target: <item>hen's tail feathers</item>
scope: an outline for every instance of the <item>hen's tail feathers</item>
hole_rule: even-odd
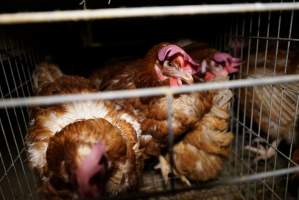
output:
[[[33,82],[34,92],[37,93],[44,85],[52,82],[64,75],[63,74],[62,72],[59,68],[58,65],[49,63],[47,62],[43,62],[39,64],[38,64],[35,69],[32,76]]]

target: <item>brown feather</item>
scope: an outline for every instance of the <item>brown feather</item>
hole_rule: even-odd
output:
[[[135,187],[138,183],[138,178],[143,167],[143,161],[142,152],[140,149],[140,140],[137,125],[140,126],[134,116],[127,112],[118,109],[112,102],[96,101],[85,101],[83,102],[66,103],[41,107],[35,107],[35,111],[32,117],[31,125],[26,136],[26,140],[29,164],[38,174],[42,179],[41,189],[45,196],[49,196],[50,199],[73,199],[77,194],[74,179],[74,171],[84,156],[80,154],[79,148],[91,148],[91,145],[99,141],[105,142],[106,153],[112,165],[106,184],[106,189],[108,193],[115,194]],[[58,95],[78,93],[87,93],[96,91],[96,89],[90,81],[81,77],[64,75],[52,81],[45,83],[39,90],[38,95]],[[135,120],[135,124],[131,122]]]
[[[32,76],[33,80],[33,89],[35,93],[38,93],[40,89],[44,87],[44,85],[55,81],[56,79],[60,78],[63,74],[57,65],[48,63],[47,62],[43,62],[38,65],[37,65],[35,70]]]
[[[174,153],[176,162],[175,165],[178,175],[182,175],[195,180],[207,180],[214,177],[221,171],[224,160],[229,155],[229,145],[234,137],[228,130],[229,106],[232,95],[230,90],[224,90],[222,91],[214,91],[200,92],[189,94],[182,94],[174,96],[172,108],[173,114],[172,123],[173,132],[176,139],[179,139],[181,135],[187,134],[174,147]],[[122,107],[132,109],[142,125],[142,131],[144,136],[153,136],[148,140],[141,140],[141,145],[145,148],[144,152],[149,155],[160,156],[160,150],[167,145],[168,127],[167,121],[168,113],[167,97],[155,97],[153,98],[136,98],[128,100],[117,101]],[[167,83],[159,82],[153,68],[156,61],[157,50],[161,47],[157,46],[148,52],[144,59],[137,60],[130,63],[120,64],[122,69],[116,71],[117,74],[110,80],[106,84],[102,89],[106,90],[123,89],[130,89],[160,86]],[[217,51],[213,49],[206,49],[204,57],[210,57]],[[194,170],[197,161],[202,163],[202,168],[198,170]],[[199,52],[195,51],[195,55]]]
[[[216,177],[221,172],[225,158],[229,157],[230,149],[230,145],[233,139],[233,134],[228,130],[230,102],[232,97],[232,93],[229,89],[217,91],[213,99],[213,105],[209,112],[206,113],[185,136],[181,141],[173,147],[174,164],[177,176],[183,176],[188,179],[199,181],[205,181]],[[169,158],[169,154],[165,157]]]
[[[295,125],[295,137],[294,142],[296,142],[297,136],[297,122],[293,121],[296,117],[295,114],[297,98],[299,86],[299,82],[292,82],[294,83],[267,85],[245,89],[241,89],[240,103],[240,107],[244,112],[246,109],[246,115],[249,120],[252,117],[254,123],[260,125],[261,133],[265,135],[269,134],[271,139],[276,139],[278,133],[278,138],[283,139],[290,143],[291,141],[291,136],[293,132],[292,130]],[[261,53],[257,54],[257,56],[250,56],[249,62],[248,66],[249,66],[248,74],[241,77],[246,78],[261,78],[267,76],[282,75],[286,73],[293,74],[299,73],[298,62],[293,53],[290,51],[289,58],[287,67],[285,67],[286,51],[280,49],[277,54],[276,65],[274,67],[276,55],[275,50],[269,50],[265,63],[265,55]],[[243,65],[247,66],[247,62]]]

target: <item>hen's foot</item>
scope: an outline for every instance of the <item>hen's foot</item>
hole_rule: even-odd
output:
[[[276,139],[278,140],[274,140],[269,148],[265,148],[265,147],[259,144],[255,147],[249,146],[249,145],[244,148],[247,150],[253,152],[257,154],[256,158],[254,159],[256,163],[257,162],[260,160],[266,160],[270,158],[271,158],[277,154],[276,149],[278,146],[280,142],[280,139]],[[264,142],[265,140],[260,139],[256,139],[252,142],[255,143],[260,142]]]
[[[264,143],[268,140],[264,140],[266,139],[260,137],[256,137],[256,138],[252,140],[252,143]]]
[[[159,164],[154,167],[156,169],[160,169],[161,171],[162,176],[165,184],[168,185],[169,183],[169,176],[171,173],[171,167],[169,163],[163,156],[159,156]],[[174,169],[173,168],[173,172],[175,176],[179,177],[182,182],[189,186],[191,185],[190,181],[188,180],[186,176],[182,175],[181,175]]]
[[[169,164],[167,160],[162,156],[160,154],[159,159],[159,164],[158,164],[153,168],[157,170],[159,170],[160,168],[163,179],[164,182],[167,186],[169,183],[169,174],[171,173],[171,169]]]

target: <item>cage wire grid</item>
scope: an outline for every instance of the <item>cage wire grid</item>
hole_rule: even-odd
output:
[[[235,129],[236,137],[240,136],[239,132],[242,133],[241,137],[242,137],[241,141],[237,139],[235,141],[235,152],[241,152],[240,155],[235,155],[234,161],[237,163],[239,159],[243,160],[247,160],[245,168],[241,167],[241,174],[243,174],[245,169],[248,171],[244,173],[258,173],[258,164],[252,165],[250,157],[250,151],[248,157],[244,154],[245,138],[248,138],[250,147],[253,142],[253,136],[262,140],[270,147],[274,149],[276,152],[273,165],[266,159],[264,163],[263,171],[273,170],[274,171],[278,168],[277,163],[278,156],[284,157],[288,163],[288,168],[297,164],[290,159],[293,146],[298,109],[298,95],[297,93],[296,106],[294,112],[294,117],[290,132],[291,138],[291,146],[288,154],[283,153],[269,141],[269,133],[270,129],[268,125],[266,140],[261,137],[261,119],[263,104],[260,105],[260,112],[258,127],[258,132],[253,131],[253,103],[251,107],[251,115],[248,123],[246,123],[246,105],[247,97],[246,93],[249,90],[254,90],[254,86],[253,88],[245,88],[245,95],[243,113],[240,111],[241,103],[240,105],[241,94],[240,89],[234,90],[238,97],[236,101],[237,109],[236,113],[232,112],[232,130],[234,130],[234,123],[236,124]],[[247,60],[247,66],[242,65],[241,67],[240,74],[248,75],[249,67],[254,67],[255,72],[257,67],[257,60],[259,49],[259,44],[260,40],[266,40],[266,47],[264,53],[264,70],[266,67],[269,40],[274,40],[276,44],[275,51],[275,56],[273,74],[276,74],[277,59],[279,48],[279,43],[282,41],[287,41],[286,55],[284,69],[285,74],[288,66],[288,59],[291,42],[297,41],[292,36],[292,32],[294,11],[291,11],[289,22],[288,38],[281,38],[280,35],[282,17],[280,11],[278,19],[277,33],[276,37],[269,37],[271,17],[271,12],[268,13],[268,19],[266,36],[261,36],[260,32],[261,20],[261,14],[259,14],[257,20],[254,22],[252,15],[247,23],[243,20],[235,26],[235,38],[246,38],[245,33],[245,27],[248,26],[249,36],[247,36],[248,41],[247,58],[243,56],[245,48],[244,50],[242,47],[240,56],[242,60]],[[280,194],[275,190],[276,184],[274,176],[270,181],[261,180],[263,184],[262,191],[262,199],[269,199],[269,197],[266,193],[267,189],[271,195],[271,199],[288,199],[287,195],[289,175],[286,175],[284,191]],[[246,199],[251,199],[253,195],[255,200],[257,196],[257,181],[254,185],[254,195],[250,186],[251,185],[247,185],[245,196]],[[278,130],[280,129],[282,106],[282,100],[284,97],[285,90],[282,90],[280,96],[280,105],[278,110],[279,114]],[[268,123],[270,125],[272,109],[272,103],[273,85],[271,85],[272,92],[270,99],[270,110],[268,119]],[[255,61],[254,66],[249,66],[249,55],[255,55]],[[252,24],[257,23],[257,30],[256,35],[252,34]],[[251,48],[252,40],[255,40],[255,50]],[[255,101],[255,93],[253,93],[251,102]],[[276,136],[276,140],[279,140],[277,132]],[[240,147],[239,142],[241,142],[241,149]]]
[[[281,9],[285,8],[290,13],[287,37],[281,36],[282,12],[278,13],[276,32],[275,37],[270,34],[272,29],[271,24],[274,14],[268,6],[266,32],[264,36],[261,30],[262,13],[258,13],[257,18],[253,15],[232,21],[228,31],[221,35],[211,42],[211,45],[221,50],[225,50],[232,39],[242,39],[247,41],[249,47],[240,49],[239,55],[242,60],[247,61],[246,65],[242,64],[239,75],[234,75],[236,80],[223,83],[207,83],[178,88],[165,88],[143,89],[132,91],[123,91],[96,93],[85,95],[76,95],[41,97],[30,97],[32,93],[32,82],[31,75],[35,65],[41,61],[40,55],[33,49],[26,47],[21,40],[13,40],[1,37],[0,46],[1,82],[0,89],[1,97],[0,104],[1,112],[0,127],[2,134],[0,157],[0,199],[38,199],[36,191],[36,179],[31,170],[27,167],[24,142],[24,136],[29,125],[28,106],[43,105],[76,101],[123,98],[147,96],[166,95],[168,100],[168,123],[170,151],[173,144],[173,136],[171,123],[173,95],[178,93],[202,91],[211,89],[232,88],[235,95],[232,102],[230,126],[235,138],[231,148],[233,150],[224,170],[225,175],[218,180],[199,184],[195,183],[190,187],[179,186],[174,178],[170,188],[165,188],[160,177],[156,177],[154,172],[149,172],[144,179],[144,188],[151,187],[149,191],[130,195],[121,197],[130,199],[133,195],[137,198],[144,198],[169,195],[179,193],[190,191],[204,191],[195,195],[200,195],[204,200],[208,196],[213,196],[229,195],[227,191],[223,193],[219,192],[208,194],[207,190],[228,185],[233,185],[234,192],[239,192],[239,199],[288,199],[288,186],[291,173],[299,171],[297,164],[292,161],[291,156],[295,134],[295,122],[297,121],[299,102],[298,90],[294,92],[297,97],[293,120],[290,130],[291,134],[291,143],[288,155],[281,151],[271,141],[269,135],[270,127],[268,127],[266,139],[261,136],[261,119],[263,103],[260,107],[258,128],[254,131],[253,104],[250,108],[251,117],[246,116],[246,102],[255,101],[257,97],[253,94],[249,100],[246,94],[258,87],[264,85],[270,85],[273,92],[275,85],[299,81],[299,75],[295,75],[274,76],[265,78],[242,79],[242,75],[249,75],[249,69],[253,67],[256,71],[258,55],[263,42],[265,43],[263,68],[266,68],[270,41],[275,42],[275,55],[273,73],[275,75],[279,51],[281,42],[286,42],[285,72],[287,71],[290,48],[291,44],[299,41],[299,39],[292,36],[294,12],[297,4],[287,4],[280,4]],[[244,149],[245,145],[253,145],[255,138],[259,138],[269,147],[274,149],[276,153],[274,159],[259,163],[253,161],[253,153]],[[32,13],[24,21],[18,16],[0,14],[0,24],[36,22],[32,17],[36,13]],[[282,90],[280,95],[279,118],[279,128],[282,111],[282,100],[285,96],[285,90]],[[271,94],[268,122],[270,125],[272,112],[272,96]],[[241,90],[245,91],[244,106],[241,105]],[[255,57],[253,66],[249,64],[251,54]],[[280,166],[280,160],[286,161],[287,167]],[[237,9],[237,4],[235,12],[243,12],[247,8]],[[60,20],[69,20],[72,18],[64,18],[63,11]],[[252,11],[262,11],[255,7],[251,7]],[[44,13],[46,17],[51,17],[51,13]],[[101,17],[90,17],[89,19],[95,19]],[[234,49],[231,53],[238,54]],[[274,10],[280,10],[277,6]],[[275,139],[279,139],[277,133]],[[12,16],[12,21],[8,20]]]
[[[35,188],[33,179],[34,179],[33,173],[27,168],[25,154],[24,136],[25,136],[29,120],[28,113],[26,108],[18,108],[16,107],[11,109],[5,108],[1,110],[1,117],[0,124],[2,136],[1,144],[3,147],[0,153],[1,169],[1,175],[0,179],[1,187],[1,193],[2,199],[21,199],[15,196],[17,194],[28,194],[33,195]],[[1,98],[15,98],[28,96],[32,93],[31,72],[37,59],[33,53],[32,49],[25,49],[23,46],[22,41],[13,41],[8,38],[1,37],[1,51],[0,62],[2,71],[1,72],[1,77],[3,82],[1,82],[0,90]]]

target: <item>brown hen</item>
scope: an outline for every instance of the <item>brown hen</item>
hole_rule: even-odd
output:
[[[228,147],[233,137],[231,133],[227,131],[227,125],[229,118],[229,103],[232,96],[230,89],[229,90],[215,91],[199,92],[188,94],[182,94],[174,96],[172,107],[173,116],[172,121],[172,127],[175,139],[179,139],[178,144],[174,146],[174,151],[176,172],[186,183],[190,183],[188,179],[197,180],[207,180],[215,177],[222,169],[223,158],[227,157],[229,151]],[[168,67],[183,71],[191,76],[198,72],[204,75],[205,70],[189,59],[185,52],[181,50],[174,53],[170,53],[165,58],[165,60],[159,60],[159,56],[163,48],[169,48],[171,52],[171,48],[170,44],[160,44],[151,49],[143,59],[120,64],[118,69],[116,65],[112,67],[117,73],[112,79],[106,82],[101,82],[103,90],[120,89],[130,89],[160,86],[173,86],[170,79],[180,79],[175,72],[170,75]],[[133,103],[127,100],[117,102],[125,108],[131,108],[138,118],[142,125],[142,135],[147,136],[147,140],[142,142],[142,146],[146,148],[145,152],[151,155],[159,156],[161,148],[165,147],[167,143],[168,129],[167,118],[168,114],[167,97],[156,97],[154,98],[137,98]],[[169,169],[168,156],[164,157],[160,155],[160,165],[165,181],[167,181]],[[197,162],[203,165],[201,168],[195,168]],[[101,75],[105,75],[108,66]],[[208,69],[214,75],[216,71]],[[179,137],[185,135],[182,140]],[[158,66],[160,71],[155,70]],[[183,84],[177,84],[174,86],[179,86]],[[97,72],[101,74],[101,69]],[[225,74],[227,76],[227,70]]]
[[[136,187],[143,164],[142,152],[139,148],[140,140],[140,125],[134,117],[127,113],[119,110],[113,103],[98,100],[96,101],[89,101],[66,103],[55,105],[45,106],[37,108],[34,113],[26,139],[29,164],[37,172],[41,179],[42,184],[41,188],[45,198],[52,199],[70,199],[96,197],[102,196],[106,193],[111,194],[115,194]],[[90,82],[82,77],[61,75],[61,78],[51,79],[46,83],[39,79],[43,77],[51,77],[51,71],[42,70],[42,72],[50,75],[44,76],[36,72],[34,77],[37,83],[43,83],[42,88],[38,90],[38,95],[61,95],[77,93],[82,94],[97,91]],[[60,70],[56,67],[56,71]]]
[[[245,148],[257,154],[256,161],[270,158],[276,154],[276,150],[279,144],[282,140],[296,144],[297,142],[298,128],[297,130],[298,122],[298,113],[296,117],[296,108],[298,97],[299,85],[298,81],[293,83],[268,85],[255,87],[241,90],[240,103],[240,108],[246,113],[246,117],[254,122],[259,127],[261,134],[264,138],[270,138],[271,143],[269,147],[266,148],[258,143],[258,147],[248,146]],[[269,49],[266,58],[264,53],[260,53],[249,56],[249,61],[244,64],[247,68],[248,65],[248,71],[241,78],[262,78],[267,76],[271,76],[289,74],[295,74],[299,73],[298,65],[298,61],[294,52],[290,51],[288,57],[288,64],[286,61],[287,52],[284,50],[277,50],[277,60],[276,57],[276,49]],[[253,143],[266,141],[264,139],[258,136],[253,142]]]
[[[111,90],[134,89],[161,86],[179,86],[184,83],[191,84],[193,81],[192,75],[199,66],[180,48],[174,45],[167,43],[162,43],[155,46],[146,54],[144,58],[117,64],[100,69],[92,76],[96,83],[101,83],[100,89],[105,90]],[[147,149],[144,150],[151,155],[159,155],[160,151],[160,145],[164,146],[168,134],[167,123],[167,97],[155,97],[151,98],[135,98],[115,101],[124,108],[132,110],[138,118],[142,125],[143,134],[146,139],[141,141],[143,146]],[[182,134],[187,130],[210,108],[212,93],[208,92],[201,92],[203,93],[185,94],[179,95],[174,99],[173,108],[174,113],[173,124],[174,133],[177,137]],[[109,74],[109,80],[102,76]],[[97,75],[101,80],[95,80]],[[114,70],[109,73],[109,68]]]

